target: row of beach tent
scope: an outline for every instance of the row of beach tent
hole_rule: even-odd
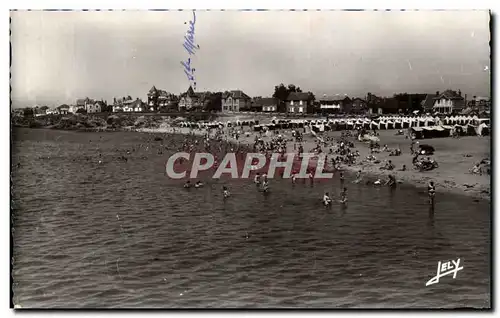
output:
[[[417,139],[439,138],[444,137],[449,137],[454,135],[461,136],[488,136],[490,133],[490,127],[484,122],[476,126],[472,124],[461,125],[457,124],[453,125],[441,125],[425,127],[415,127],[411,128],[411,132],[413,136]]]
[[[219,122],[221,121],[213,122],[190,122],[184,121],[177,123],[177,126],[185,128],[203,129],[208,128],[221,128],[228,127],[247,126],[251,126],[251,127],[259,124],[259,120],[246,120],[244,121],[237,121]]]
[[[223,122],[219,121],[211,122],[192,122],[184,121],[177,123],[178,126],[183,127],[203,129],[204,128],[217,128],[246,126],[253,127],[254,131],[280,130],[287,129],[295,129],[308,127],[315,132],[338,130],[348,130],[362,128],[369,130],[407,129],[412,128],[433,128],[431,129],[419,129],[416,131],[432,131],[438,129],[436,127],[453,127],[456,125],[464,127],[470,125],[476,129],[479,127],[485,127],[489,129],[490,122],[489,118],[479,118],[476,116],[458,116],[444,117],[420,116],[416,117],[402,116],[381,116],[377,118],[369,118],[365,117],[357,118],[340,118],[318,119],[281,119],[273,118],[271,123],[263,124],[259,124],[259,120],[240,120]]]

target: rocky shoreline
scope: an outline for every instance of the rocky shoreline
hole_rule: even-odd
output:
[[[11,120],[13,127],[38,128],[83,131],[117,131],[134,129],[139,128],[158,128],[165,119],[161,116],[133,116],[126,114],[97,115],[79,114],[67,114],[63,115],[51,115],[36,117],[13,116]]]
[[[26,116],[16,113],[12,113],[11,118],[11,124],[13,127],[54,129],[80,131],[111,131],[130,130],[144,128],[159,128],[165,123],[169,124],[176,120],[191,121],[211,121],[217,118],[217,114],[209,112],[173,112],[171,113],[91,113],[87,114],[81,113],[75,114],[71,113],[67,114],[54,114],[38,116]]]

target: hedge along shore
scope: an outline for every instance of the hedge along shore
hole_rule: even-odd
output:
[[[490,137],[463,137],[458,139],[452,138],[440,138],[419,140],[420,144],[428,144],[434,147],[436,151],[432,157],[438,162],[439,167],[431,171],[419,172],[413,168],[410,150],[411,141],[403,136],[396,136],[396,130],[379,131],[381,147],[386,144],[391,148],[395,148],[399,146],[403,154],[399,156],[389,156],[389,152],[374,153],[377,159],[381,160],[380,164],[367,163],[363,160],[370,154],[369,144],[357,140],[355,136],[348,138],[354,143],[361,156],[357,158],[357,163],[352,165],[342,165],[341,170],[354,173],[361,169],[364,181],[379,178],[386,180],[389,174],[394,175],[399,183],[411,185],[425,191],[429,181],[434,181],[437,192],[445,192],[469,196],[478,199],[490,200],[491,178],[489,174],[477,175],[469,172],[475,163],[479,163],[484,158],[490,159]],[[136,131],[154,133],[168,133],[204,135],[204,130],[173,127],[162,125],[158,128],[148,128],[136,129]],[[250,137],[242,133],[237,141],[226,133],[227,141],[234,142],[251,147],[254,143],[255,135],[251,127],[243,127],[244,132],[250,131]],[[302,144],[305,152],[310,152],[316,145],[316,139],[311,133],[305,133]],[[391,160],[396,167],[396,170],[389,171],[379,169],[387,160]],[[324,132],[323,137],[330,136],[337,140],[342,135],[340,131]],[[281,130],[280,133],[290,141],[291,137],[291,130]],[[263,134],[263,141],[269,141],[275,134],[271,131],[267,136]],[[289,141],[287,152],[294,152],[293,146],[294,142]],[[398,171],[404,164],[406,165],[407,171]]]

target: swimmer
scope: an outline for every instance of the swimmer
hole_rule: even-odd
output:
[[[396,187],[397,183],[396,185],[396,180],[394,176],[393,175],[389,175],[388,178],[387,182],[384,184],[387,185],[392,188]]]
[[[185,182],[187,183],[184,184],[184,188],[190,188],[191,186],[191,184],[189,180]]]
[[[331,205],[332,200],[331,199],[329,196],[329,193],[327,192],[326,191],[323,198],[323,202],[325,206],[327,206]]]
[[[223,193],[224,199],[228,198],[230,195],[230,193],[226,186],[223,186]]]
[[[260,173],[257,172],[254,178],[254,182],[257,186],[260,185]]]
[[[341,199],[340,203],[346,203],[347,201],[347,188],[344,187],[342,192],[341,193]]]
[[[269,188],[269,183],[267,177],[265,177],[263,182],[262,184],[262,188],[263,192],[268,192]]]
[[[198,188],[203,187],[203,183],[201,181],[197,181],[195,184],[195,188]]]
[[[361,171],[360,169],[356,174],[356,180],[355,180],[352,182],[357,184],[358,183],[362,180]]]
[[[434,203],[435,191],[435,186],[433,181],[432,181],[430,182],[429,182],[428,186],[429,204],[433,205]]]

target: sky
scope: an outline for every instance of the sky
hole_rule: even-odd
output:
[[[194,41],[200,47],[191,58],[191,66],[196,69],[197,91],[241,90],[250,96],[272,96],[275,86],[281,83],[298,85],[304,91],[312,91],[317,97],[343,95],[354,97],[365,97],[367,92],[381,96],[390,96],[398,92],[421,93],[433,93],[447,89],[460,90],[469,96],[490,96],[489,11],[215,11],[196,11]],[[111,103],[114,97],[130,96],[146,100],[148,91],[153,85],[174,94],[185,92],[190,84],[181,63],[190,57],[183,45],[193,11],[102,11],[98,12],[44,11],[13,11],[11,15],[11,97],[14,107],[40,105],[57,106],[64,103],[73,105],[78,98],[104,99]]]

